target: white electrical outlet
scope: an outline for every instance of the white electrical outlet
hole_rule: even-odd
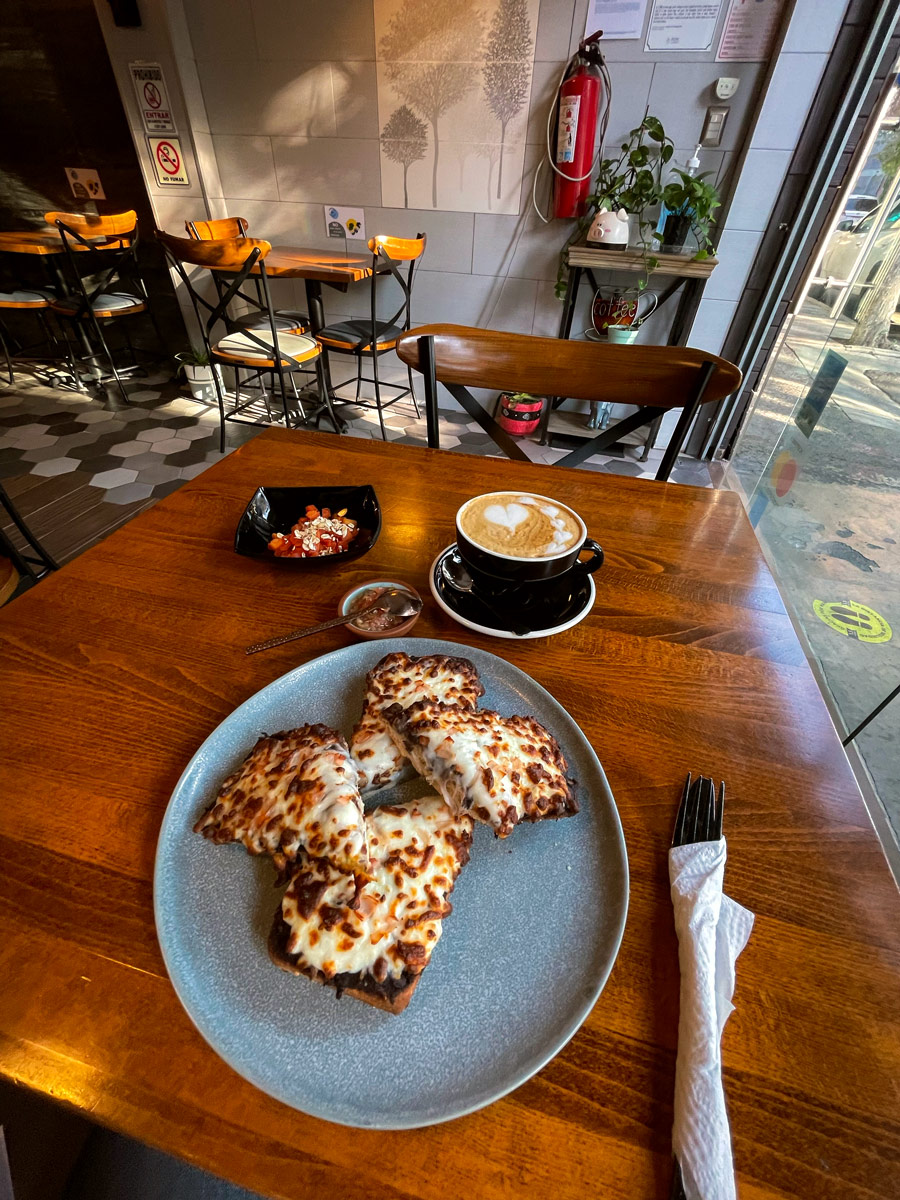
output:
[[[740,80],[736,77],[721,77],[716,80],[714,88],[716,98],[723,101],[731,99],[735,94],[738,89]]]

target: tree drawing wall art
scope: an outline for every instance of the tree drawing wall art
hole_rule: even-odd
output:
[[[539,0],[457,0],[446,6],[431,0],[374,0],[379,118],[381,133],[382,197],[383,206],[517,214],[519,208]]]

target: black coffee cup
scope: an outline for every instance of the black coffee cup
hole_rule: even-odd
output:
[[[551,555],[536,557],[510,555],[482,547],[465,533],[461,526],[466,507],[474,501],[485,499],[485,495],[474,497],[461,506],[456,515],[457,543],[461,557],[476,581],[494,585],[549,582],[571,571],[587,574],[595,572],[603,563],[604,555],[602,548],[595,540],[589,537],[583,520],[569,507],[552,498],[534,493],[505,491],[486,495],[507,496],[521,494],[566,510],[578,524],[580,533],[573,546]],[[582,561],[579,556],[585,551],[590,551],[591,557]]]

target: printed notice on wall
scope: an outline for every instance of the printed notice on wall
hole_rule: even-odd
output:
[[[770,58],[783,13],[784,0],[731,0],[717,54],[717,61],[765,61]]]
[[[642,35],[648,0],[589,0],[585,30],[585,38],[602,29],[604,40],[640,39]]]
[[[654,0],[645,47],[647,51],[705,51],[711,49],[717,23],[722,8],[723,0],[717,0],[713,3],[681,3],[670,0]]]
[[[170,111],[167,90],[161,66],[157,63],[132,62],[129,67],[144,127],[147,133],[162,133],[175,132],[176,128]]]

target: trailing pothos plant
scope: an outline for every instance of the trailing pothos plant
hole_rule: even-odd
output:
[[[674,143],[666,134],[659,118],[646,115],[640,124],[629,133],[627,142],[622,142],[618,158],[605,158],[600,162],[594,188],[587,198],[587,210],[561,249],[556,287],[557,297],[563,298],[566,288],[566,251],[571,244],[583,237],[597,212],[606,209],[613,212],[623,209],[631,216],[636,218],[644,255],[644,273],[638,284],[639,288],[645,288],[649,274],[656,266],[658,261],[652,255],[654,222],[648,213],[661,201],[663,172],[674,153]]]

